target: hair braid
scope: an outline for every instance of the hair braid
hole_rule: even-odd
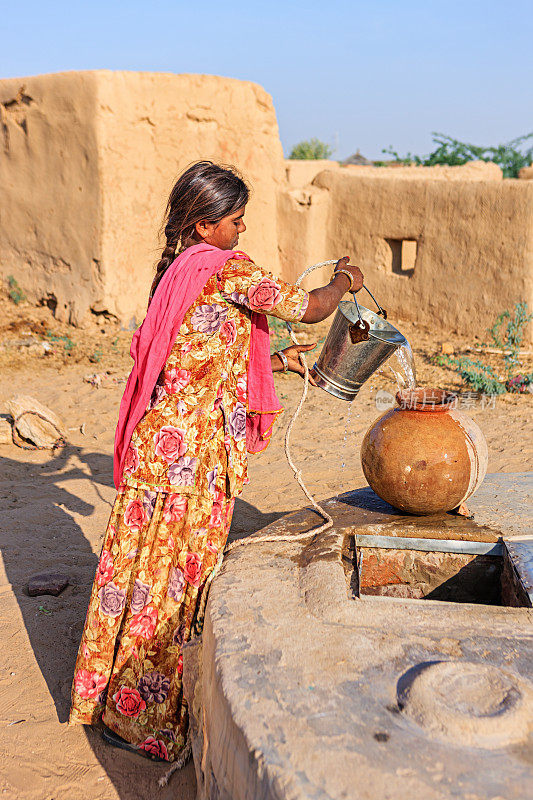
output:
[[[152,282],[150,293],[149,300],[152,298],[156,288],[164,274],[175,258],[178,242],[175,238],[174,232],[171,228],[170,223],[165,226],[166,245],[161,255],[161,258],[156,267],[156,273]]]

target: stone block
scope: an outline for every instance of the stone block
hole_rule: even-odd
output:
[[[48,572],[33,575],[29,580],[27,587],[29,596],[53,595],[57,596],[69,585],[69,579],[67,575],[62,573]]]
[[[311,510],[290,514],[249,537],[246,545],[229,552],[211,588],[203,632],[202,668],[197,679],[193,663],[194,699],[201,698],[201,709],[195,708],[195,720],[202,718],[202,747],[194,752],[199,781],[199,799],[242,800],[307,800],[311,797],[429,800],[529,797],[533,774],[529,753],[533,703],[531,630],[532,608],[509,608],[481,603],[405,599],[399,596],[353,598],[340,562],[347,559],[344,539],[359,536],[411,537],[416,526],[419,538],[441,540],[505,542],[508,547],[528,544],[527,534],[515,542],[514,533],[531,525],[531,475],[490,475],[476,496],[476,522],[441,515],[424,519],[421,526],[408,515],[397,514],[380,501],[372,504],[365,489],[325,501],[335,526],[314,536],[311,528],[318,523]],[[438,552],[402,552],[422,580],[432,581],[451,558],[461,577],[467,570],[476,583],[493,569],[492,557]],[[398,552],[389,550],[388,578],[409,578],[409,566]],[[311,532],[306,541],[261,542],[260,536],[304,532]],[[519,564],[530,562],[529,548],[520,547]],[[189,703],[192,689],[185,687]]]

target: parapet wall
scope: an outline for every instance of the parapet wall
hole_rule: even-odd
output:
[[[342,165],[338,162],[324,159],[310,160],[285,159],[285,175],[290,189],[301,188],[312,183],[315,177],[324,170],[332,171],[340,171],[340,174],[352,174],[361,177],[373,177],[387,180],[392,178],[436,180],[447,181],[486,181],[490,180],[499,181],[503,180],[502,171],[498,165],[492,162],[474,161],[458,166],[435,165],[430,167],[411,165],[400,165],[392,164],[380,167],[369,165]],[[522,168],[520,177],[527,178],[527,168]]]
[[[103,212],[103,259],[106,266],[104,289],[105,303],[113,302],[112,312],[122,318],[133,310],[142,320],[154,264],[158,260],[157,233],[162,221],[166,202],[178,173],[191,162],[208,159],[238,167],[253,189],[246,216],[247,230],[238,246],[279,273],[276,197],[283,180],[283,155],[272,98],[257,84],[213,76],[107,72],[98,74],[99,104],[98,142],[103,166],[101,180]]]

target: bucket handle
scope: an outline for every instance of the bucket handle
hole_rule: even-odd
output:
[[[363,326],[364,322],[361,315],[359,306],[357,301],[356,294],[355,292],[352,292],[353,298],[356,308],[359,320],[359,321]]]
[[[358,316],[358,321],[349,326],[349,332],[352,343],[355,344],[362,341],[367,341],[369,338],[369,322],[363,320],[357,300],[355,291],[352,293]],[[387,319],[387,311],[381,307],[367,287],[363,285],[363,286],[370,295],[378,308],[378,315],[383,315],[384,319]]]
[[[387,310],[383,309],[370,291],[363,283],[363,287],[371,297],[376,305],[378,309],[378,315],[381,315],[386,321],[387,317]],[[362,323],[362,319],[357,301],[355,291],[353,294],[354,301],[358,312],[359,319]]]
[[[356,293],[352,292],[359,320],[349,326],[349,333],[352,344],[355,344],[362,341],[368,341],[369,337],[369,332],[370,326],[368,322],[362,319],[359,306],[356,297]]]

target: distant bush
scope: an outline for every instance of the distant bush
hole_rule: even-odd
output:
[[[409,153],[405,157],[401,157],[392,147],[382,150],[383,153],[390,155],[399,163],[412,164],[425,166],[444,165],[455,166],[462,165],[473,160],[479,160],[493,162],[500,166],[505,178],[517,178],[519,170],[523,167],[529,165],[533,159],[533,146],[523,150],[524,143],[533,138],[533,132],[515,139],[507,143],[489,147],[477,146],[459,141],[449,136],[433,132],[432,139],[437,146],[429,155],[419,156]]]
[[[326,159],[330,158],[333,152],[332,148],[327,144],[316,138],[312,138],[309,140],[305,140],[300,142],[293,147],[289,155],[289,159],[294,159],[303,160],[307,159],[311,160]]]

